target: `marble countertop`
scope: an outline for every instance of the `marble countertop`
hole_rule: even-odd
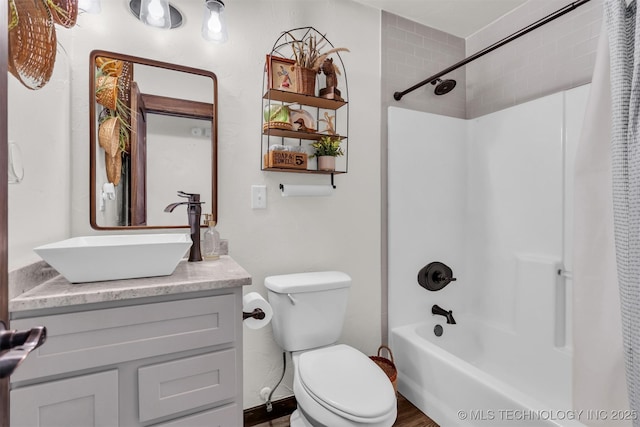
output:
[[[11,273],[9,277],[9,311],[14,312],[130,299],[245,286],[251,284],[251,276],[229,256],[225,255],[218,260],[190,263],[185,260],[181,261],[172,275],[156,277],[75,284],[72,284],[45,263],[40,262]]]

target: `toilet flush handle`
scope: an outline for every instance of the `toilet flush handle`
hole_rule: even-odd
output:
[[[287,293],[287,297],[289,298],[291,303],[293,304],[291,305],[295,305],[296,303],[296,301],[293,296],[289,293]]]

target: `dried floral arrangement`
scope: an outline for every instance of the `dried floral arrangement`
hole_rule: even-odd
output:
[[[339,48],[332,48],[324,52],[321,51],[327,47],[327,39],[321,35],[319,41],[316,34],[308,34],[301,39],[297,39],[290,31],[285,32],[286,39],[293,51],[293,58],[298,66],[306,68],[312,69],[318,72],[322,66],[324,61],[333,53],[342,52],[349,52],[349,49],[341,47]],[[340,73],[336,66],[334,66],[338,74]]]

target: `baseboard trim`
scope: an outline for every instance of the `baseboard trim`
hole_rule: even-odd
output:
[[[291,414],[297,407],[297,403],[294,396],[289,397],[272,402],[272,412],[267,412],[265,404],[250,408],[244,410],[244,427],[250,427],[282,417]]]

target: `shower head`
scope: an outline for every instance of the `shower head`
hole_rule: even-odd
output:
[[[444,80],[444,81],[438,78],[430,82],[432,85],[436,85],[434,92],[437,95],[442,95],[446,94],[452,90],[453,90],[456,85],[456,81],[451,79]]]

